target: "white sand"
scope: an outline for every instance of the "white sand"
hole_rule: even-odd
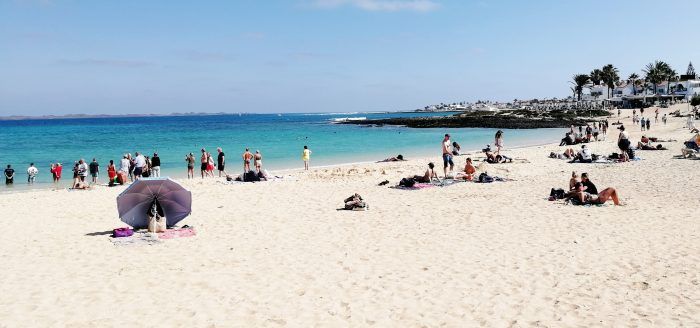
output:
[[[573,164],[547,158],[550,151],[561,151],[565,148],[552,145],[507,151],[508,156],[530,159],[530,164],[491,165],[487,172],[518,181],[488,184],[465,183],[448,187],[406,192],[376,185],[386,178],[394,184],[403,176],[422,173],[429,159],[413,159],[404,163],[367,164],[294,174],[299,180],[250,184],[226,185],[210,180],[182,181],[194,193],[193,215],[181,223],[197,227],[197,237],[170,240],[155,246],[115,247],[104,232],[123,225],[116,216],[116,197],[123,187],[71,192],[46,190],[0,195],[4,223],[0,240],[0,326],[85,326],[282,326],[469,327],[544,326],[549,327],[700,326],[700,176],[700,161],[671,158],[680,153],[680,142],[691,137],[680,118],[670,118],[667,126],[652,124],[652,136],[680,140],[666,145],[670,151],[640,151],[641,161],[619,164]],[[625,206],[579,207],[546,201],[551,187],[566,187],[571,171],[588,172],[600,190],[610,185],[617,188]],[[372,209],[366,212],[337,211],[343,199],[356,191],[367,199]],[[612,125],[608,141],[591,144],[594,153],[607,154],[615,150],[616,131]],[[641,133],[624,119],[635,143]],[[461,167],[465,156],[456,158]]]

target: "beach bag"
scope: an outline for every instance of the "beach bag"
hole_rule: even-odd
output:
[[[399,182],[399,186],[408,187],[410,187],[409,188],[414,186],[416,182],[415,179],[411,178],[404,178]]]
[[[131,228],[125,227],[121,227],[123,228],[117,228],[113,230],[113,237],[116,238],[128,237],[133,235],[133,231]]]
[[[167,230],[165,217],[159,216],[160,215],[156,215],[154,216],[149,216],[148,229],[149,232],[156,232],[154,233],[164,232]]]
[[[550,198],[555,199],[563,199],[565,195],[565,191],[563,189],[559,188],[558,189],[552,188],[550,194]]]

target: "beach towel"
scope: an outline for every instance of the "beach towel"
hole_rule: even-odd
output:
[[[114,238],[110,238],[110,241],[116,246],[144,246],[157,244],[162,242],[158,238],[157,234],[153,233],[149,233],[145,231],[134,232],[131,237]]]
[[[389,187],[394,189],[409,190],[418,190],[435,187],[445,187],[460,183],[468,182],[464,180],[458,180],[446,179],[439,182],[427,183],[415,183],[412,187],[402,186],[395,186]]]
[[[178,238],[191,237],[196,235],[196,231],[192,228],[181,228],[177,229],[168,229],[164,232],[158,234],[158,238],[161,239],[173,239]]]
[[[429,183],[417,183],[410,187],[404,186],[400,186],[400,185],[389,187],[394,189],[409,190],[417,190],[429,188],[437,186],[436,185]]]

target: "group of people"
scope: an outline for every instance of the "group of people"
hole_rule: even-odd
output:
[[[606,136],[609,125],[609,121],[605,120],[606,121],[596,122],[586,124],[585,128],[581,125],[576,129],[572,124],[570,129],[560,141],[560,146],[570,145],[574,145],[582,143],[587,143],[604,139],[602,136]]]
[[[124,184],[128,182],[132,182],[144,177],[161,177],[161,161],[157,152],[149,157],[137,151],[133,156],[129,153],[124,154],[116,166],[114,161],[110,160],[107,168],[108,182],[110,186],[117,184]],[[90,185],[98,182],[100,171],[100,165],[94,157],[89,163],[82,159],[75,161],[72,169],[73,175],[72,189],[88,189]],[[220,177],[229,175],[225,172],[226,157],[220,146],[217,150],[218,155],[215,162],[211,153],[202,148],[200,160],[201,166],[201,177],[215,177],[214,170],[218,169]],[[258,149],[253,154],[247,147],[242,155],[244,172],[254,172],[258,175],[262,175],[262,154]],[[60,182],[64,166],[60,163],[50,163],[50,172],[54,183]],[[17,174],[12,165],[8,165],[3,171],[6,185],[13,185]],[[194,178],[194,169],[196,161],[193,153],[189,153],[185,158],[188,170],[188,178]],[[36,181],[39,171],[32,162],[27,169],[27,183],[32,184]],[[310,158],[312,151],[305,145],[302,152],[302,158],[305,170],[309,169]],[[92,177],[89,181],[87,176]]]
[[[219,177],[227,177],[229,176],[226,170],[226,156],[221,147],[218,147],[216,161],[214,159],[211,153],[207,152],[205,148],[201,148],[200,165],[200,173],[202,180],[206,177],[215,177],[214,171],[216,168]],[[252,171],[251,168],[251,161],[256,173],[262,172],[262,154],[258,149],[252,154],[247,147],[242,155],[244,173]],[[188,178],[194,178],[194,169],[196,161],[193,153],[189,153],[185,158],[187,164],[188,174]]]
[[[598,204],[605,204],[609,199],[613,201],[614,205],[620,205],[618,194],[615,188],[610,187],[599,191],[593,182],[589,178],[588,173],[582,173],[580,179],[579,178],[576,172],[572,172],[571,178],[569,181],[569,190],[565,192],[564,197],[576,205],[585,205],[589,204],[593,205]]]

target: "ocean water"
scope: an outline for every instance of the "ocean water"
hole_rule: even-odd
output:
[[[185,177],[186,173],[185,155],[192,151],[199,158],[200,148],[205,148],[216,157],[216,147],[222,147],[226,155],[228,173],[235,174],[242,172],[241,155],[247,146],[252,151],[261,150],[264,168],[274,170],[304,167],[300,155],[305,144],[312,150],[311,166],[316,166],[379,160],[402,153],[407,158],[440,154],[441,137],[447,132],[466,150],[480,149],[493,142],[494,129],[465,128],[461,129],[416,129],[392,126],[373,127],[333,124],[334,119],[348,117],[384,118],[393,117],[447,115],[430,113],[328,113],[324,114],[257,114],[162,117],[70,119],[0,121],[0,164],[3,168],[10,163],[17,172],[14,187],[5,187],[3,178],[0,191],[26,188],[26,169],[31,161],[41,170],[33,188],[53,186],[49,169],[50,163],[60,162],[65,166],[61,187],[70,185],[72,162],[82,158],[88,161],[95,157],[100,164],[102,182],[106,180],[106,167],[110,159],[117,163],[123,154],[141,152],[148,155],[158,151],[162,164],[162,176]],[[564,129],[537,129],[533,130],[505,130],[505,147],[515,147],[559,141]]]

